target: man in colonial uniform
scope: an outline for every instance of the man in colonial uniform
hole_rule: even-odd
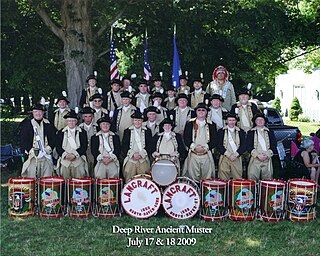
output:
[[[254,125],[252,121],[254,116],[259,112],[258,108],[257,108],[256,104],[249,102],[249,99],[251,96],[250,90],[249,92],[247,88],[242,88],[239,94],[238,93],[239,100],[237,103],[232,106],[231,113],[236,114],[237,114],[240,120],[237,125],[246,132],[248,132],[253,126]]]
[[[80,99],[79,106],[82,108],[86,106],[91,106],[92,108],[92,104],[90,102],[90,97],[95,94],[98,93],[99,93],[99,89],[101,90],[101,88],[99,88],[95,85],[97,84],[97,79],[95,75],[89,75],[86,80],[86,81],[89,86],[85,89],[82,90],[82,93]]]
[[[163,94],[159,92],[155,92],[152,96],[153,106],[157,108],[159,111],[158,115],[157,116],[157,122],[159,123],[164,119],[168,116],[167,115],[168,110],[164,107],[162,105],[164,95]]]
[[[88,168],[86,158],[86,152],[88,143],[87,136],[86,132],[82,129],[77,126],[78,118],[76,112],[72,110],[69,114],[63,117],[67,119],[67,125],[63,130],[58,131],[57,138],[57,143],[56,147],[59,157],[57,167],[57,173],[62,176],[66,179],[71,178],[79,178],[83,177],[88,176]]]
[[[111,89],[112,90],[107,93],[107,99],[106,106],[107,110],[113,113],[115,110],[121,106],[121,98],[120,93],[121,95],[120,89],[122,85],[122,83],[119,79],[115,79],[110,82]]]
[[[194,109],[198,104],[199,103],[204,103],[208,104],[208,103],[210,99],[210,94],[209,94],[202,90],[203,83],[202,85],[203,78],[198,78],[193,80],[193,84],[194,90],[190,95],[190,107]]]
[[[132,102],[132,98],[133,98],[132,94],[127,91],[121,93],[122,104],[123,105],[116,110],[115,111],[113,115],[111,130],[119,135],[120,139],[120,141],[122,141],[124,130],[128,128],[132,125],[131,115],[135,112],[136,108],[135,106],[131,104]]]
[[[86,153],[88,165],[89,175],[91,177],[93,177],[94,173],[93,174],[94,162],[94,158],[91,152],[91,137],[97,133],[97,129],[98,125],[93,121],[94,117],[95,110],[89,107],[86,107],[79,111],[82,116],[83,123],[82,123],[78,126],[85,131],[87,132],[88,145]]]
[[[186,153],[181,135],[173,132],[174,123],[171,119],[167,118],[160,123],[160,133],[156,135],[154,140],[155,142],[155,150],[152,154],[153,158],[160,157],[164,155],[169,156],[171,160],[175,163],[178,169],[178,176],[180,176],[180,161],[185,161]]]
[[[228,113],[228,111],[224,108],[222,106],[222,102],[223,104],[224,100],[221,95],[217,94],[213,94],[211,98],[211,105],[209,109],[210,109],[207,117],[208,122],[215,123],[218,130],[224,127],[224,122],[225,118]]]
[[[120,171],[120,164],[118,158],[120,157],[121,147],[119,136],[114,133],[110,131],[111,123],[109,116],[105,116],[100,118],[97,122],[101,130],[91,138],[91,150],[95,160],[94,177],[97,178],[118,178]]]
[[[210,95],[217,94],[221,95],[223,97],[224,101],[222,106],[229,111],[231,110],[232,105],[236,103],[236,98],[233,84],[228,80],[229,76],[229,74],[225,67],[221,66],[218,66],[213,72],[213,81],[211,81],[208,85],[206,89],[206,92],[210,94]]]
[[[176,103],[178,106],[173,109],[173,110],[169,112],[169,115],[170,119],[174,120],[175,125],[174,132],[178,133],[183,136],[186,123],[193,117],[195,117],[195,114],[193,110],[188,105],[188,97],[186,94],[182,93],[176,97]]]
[[[102,107],[103,103],[103,96],[99,93],[92,95],[90,99],[93,103],[93,107],[92,107],[95,112],[94,111],[94,116],[93,123],[96,125],[97,120],[104,116],[105,115],[109,115],[109,114],[108,110]]]
[[[159,109],[158,108],[153,106],[149,106],[149,107],[145,109],[144,114],[145,117],[147,117],[147,120],[142,124],[144,128],[145,127],[146,127],[150,129],[153,138],[156,134],[160,133],[159,132],[159,123],[157,120],[157,116],[161,113]]]
[[[246,148],[245,133],[243,130],[236,126],[237,120],[236,115],[228,113],[226,117],[226,126],[218,131],[218,135],[217,150],[219,151],[220,155],[218,170],[218,174],[220,179],[228,180],[232,177],[233,179],[242,178],[242,162],[241,155],[245,152]]]
[[[134,114],[131,115],[132,121],[132,126],[125,130],[123,139],[122,143],[122,147],[123,153],[126,157],[123,164],[123,175],[127,183],[132,177],[138,174],[150,174],[150,163],[149,156],[152,152],[153,144],[151,132],[148,128],[142,126],[144,117],[138,109]]]
[[[159,77],[154,77],[153,81],[154,83],[154,87],[151,89],[151,93],[154,94],[156,92],[158,92],[162,94],[164,93],[164,88],[162,86],[162,80],[161,76],[157,76]]]
[[[188,156],[185,161],[183,174],[195,180],[201,180],[207,178],[215,177],[215,166],[213,158],[211,151],[215,145],[215,140],[217,137],[217,133],[215,124],[210,124],[206,121],[206,117],[208,110],[206,104],[200,102],[195,109],[196,113],[196,118],[192,118],[186,125],[184,135],[184,140],[185,144],[188,149]]]
[[[55,145],[55,128],[50,124],[48,120],[44,118],[45,108],[42,104],[36,104],[32,109],[33,118],[22,121],[21,126],[21,149],[25,156],[26,162],[23,164],[21,176],[26,177],[38,178],[53,175],[53,166],[51,154],[53,149]]]
[[[64,116],[70,112],[70,108],[68,107],[69,101],[66,96],[60,96],[57,100],[56,105],[57,103],[58,108],[54,111],[53,119],[51,123],[53,123],[54,127],[58,130],[60,130],[64,128],[67,124],[66,119],[64,119]]]
[[[150,106],[150,95],[148,92],[148,82],[144,79],[143,79],[138,82],[138,86],[139,92],[136,94],[135,99],[135,104],[136,108],[140,109],[140,112],[143,113],[145,108],[148,108],[146,107]]]
[[[188,79],[186,75],[181,75],[179,76],[180,86],[177,91],[178,94],[183,93],[187,95],[191,94],[190,93],[190,87],[186,84],[188,83]]]
[[[175,88],[172,86],[168,86],[167,91],[167,96],[169,96],[164,99],[164,104],[167,109],[168,109],[168,111],[172,110],[176,107],[175,98]]]
[[[133,82],[130,76],[124,76],[122,79],[122,88],[120,88],[120,93],[125,92],[123,91],[128,91],[130,93],[134,93],[135,91],[135,90],[132,86],[132,82]]]
[[[266,117],[261,113],[257,113],[252,120],[255,125],[247,134],[247,140],[246,142],[247,146],[247,150],[251,155],[248,168],[248,178],[253,179],[257,181],[261,179],[273,179],[273,174],[272,157],[276,152],[276,144],[277,144],[274,132],[265,127],[265,123],[267,123]]]

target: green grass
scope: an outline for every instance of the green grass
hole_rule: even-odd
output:
[[[296,223],[286,220],[279,223],[268,223],[257,220],[244,222],[239,222],[228,220],[217,222],[207,222],[195,217],[189,220],[178,220],[168,219],[161,209],[156,216],[146,220],[139,220],[126,216],[110,219],[91,217],[87,219],[75,219],[68,217],[57,219],[47,219],[36,217],[31,217],[23,219],[7,217],[7,198],[8,188],[5,184],[1,186],[1,255],[106,255],[139,255],[146,253],[156,255],[246,255],[252,256],[257,255],[320,255],[320,221],[317,219],[309,223]],[[134,247],[126,248],[128,241],[128,236],[112,232],[112,227],[117,226],[124,228],[133,228],[138,225],[149,228],[164,227],[178,227],[184,225],[208,228],[212,228],[212,234],[131,234],[130,237],[144,240],[151,237],[165,240],[169,238],[176,238],[177,243],[179,238],[195,238],[197,243],[193,246],[148,245],[143,244],[141,248]],[[2,172],[2,184],[6,183],[8,178],[17,176],[16,172]],[[320,215],[320,209],[318,205],[316,214]]]
[[[286,125],[297,126],[300,130],[303,136],[308,137],[309,137],[311,132],[315,133],[320,127],[320,123],[310,122],[300,122],[296,121],[284,120],[284,121]]]

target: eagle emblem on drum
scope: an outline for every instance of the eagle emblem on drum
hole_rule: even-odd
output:
[[[27,210],[28,210],[29,206],[28,204],[31,202],[30,192],[28,188],[23,188],[22,191],[19,187],[16,192],[14,188],[10,193],[9,199],[10,203],[10,209],[11,209],[15,212],[23,212]]]
[[[216,213],[219,209],[219,207],[223,206],[223,198],[221,194],[222,193],[217,192],[217,190],[210,190],[208,194],[206,195],[204,205],[207,208],[209,208],[211,215],[215,215]]]
[[[89,203],[89,199],[88,192],[85,190],[81,188],[77,188],[73,191],[72,200],[71,198],[71,203],[76,204],[76,208],[77,212],[83,212],[85,207],[83,204]]]
[[[111,204],[112,205],[116,203],[116,198],[114,197],[114,193],[110,187],[104,187],[100,190],[100,194],[98,199],[98,203],[100,203],[102,207],[103,212],[106,213],[110,211]]]
[[[249,211],[254,203],[254,199],[253,194],[248,188],[244,188],[240,190],[236,198],[236,206],[244,211],[244,214],[248,214],[249,212]]]
[[[59,203],[59,198],[58,193],[51,188],[47,188],[41,195],[41,201],[42,207],[43,205],[45,209],[44,209],[47,214],[51,213],[56,207]]]

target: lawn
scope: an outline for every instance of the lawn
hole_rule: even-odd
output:
[[[297,122],[288,120],[284,120],[284,121],[286,125],[295,126],[299,128],[301,132],[304,137],[309,137],[311,132],[315,133],[320,127],[320,123],[310,122]]]

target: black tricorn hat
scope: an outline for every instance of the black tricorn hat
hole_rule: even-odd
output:
[[[175,126],[174,123],[174,121],[169,118],[165,118],[165,120],[164,118],[160,124],[160,125],[162,128],[164,124],[170,124],[173,128]]]
[[[229,112],[229,114],[228,112],[225,116],[224,114],[224,119],[227,120],[229,118],[235,118],[238,122],[239,120],[239,119],[237,115]]]
[[[120,98],[128,98],[132,99],[133,97],[133,96],[130,92],[126,91],[123,91],[120,96],[122,97]]]
[[[144,79],[140,79],[137,84],[138,86],[142,84],[144,84],[148,85],[148,81]]]
[[[175,99],[176,104],[178,104],[178,100],[182,98],[187,99],[189,102],[189,98],[188,95],[184,93],[180,93],[180,95],[179,93]]]
[[[188,80],[188,79],[185,75],[181,75],[180,74],[179,79],[183,79]]]
[[[147,113],[151,112],[155,112],[156,114],[160,114],[161,113],[159,109],[156,107],[154,106],[150,106],[144,109],[144,114],[147,115]]]
[[[268,121],[268,119],[263,113],[259,112],[257,113],[256,113],[252,119],[252,121],[254,124],[255,126],[255,123],[256,119],[260,117],[264,119],[266,124]]]
[[[252,94],[251,95],[250,89],[249,91],[246,87],[242,87],[244,88],[241,88],[238,94],[238,96],[242,94],[247,94],[250,98]]]
[[[198,103],[198,105],[193,109],[196,111],[201,108],[206,109],[208,112],[209,110],[206,104],[202,102]]]
[[[80,114],[94,114],[96,111],[92,108],[88,106],[86,107],[85,107],[80,110]]]
[[[100,124],[104,122],[109,122],[107,123],[111,124],[111,120],[109,116],[110,115],[105,115],[103,116],[97,120],[97,123],[100,127]]]
[[[210,99],[211,102],[213,99],[217,99],[221,101],[222,102],[224,102],[224,99],[221,95],[217,94],[213,94]]]
[[[31,107],[31,110],[39,110],[46,111],[46,107],[43,105],[39,103],[36,104]]]
[[[89,80],[93,79],[97,81],[97,77],[94,75],[92,74],[88,76],[86,80],[87,84]]]
[[[122,81],[118,79],[114,79],[110,81],[109,85],[111,86],[113,84],[117,84],[121,86],[122,86]]]
[[[142,113],[141,114],[140,110],[135,110],[133,114],[130,116],[131,118],[140,119],[144,119],[144,117]]]
[[[77,119],[78,121],[79,118],[77,114],[74,110],[71,110],[68,114],[64,116],[64,119],[71,118]]]
[[[169,84],[166,88],[166,92],[167,91],[173,90],[171,91],[176,91],[176,88],[174,86],[170,85]]]
[[[99,99],[103,100],[103,96],[99,93],[96,93],[90,97],[89,100],[89,101],[93,101],[95,99]]]
[[[67,98],[68,97],[62,96],[61,96],[57,98],[56,104],[61,100],[63,100],[67,102],[68,105],[70,102]]]
[[[164,98],[164,94],[160,92],[157,92],[153,93],[151,97],[152,99],[157,98],[162,98],[163,99]]]

